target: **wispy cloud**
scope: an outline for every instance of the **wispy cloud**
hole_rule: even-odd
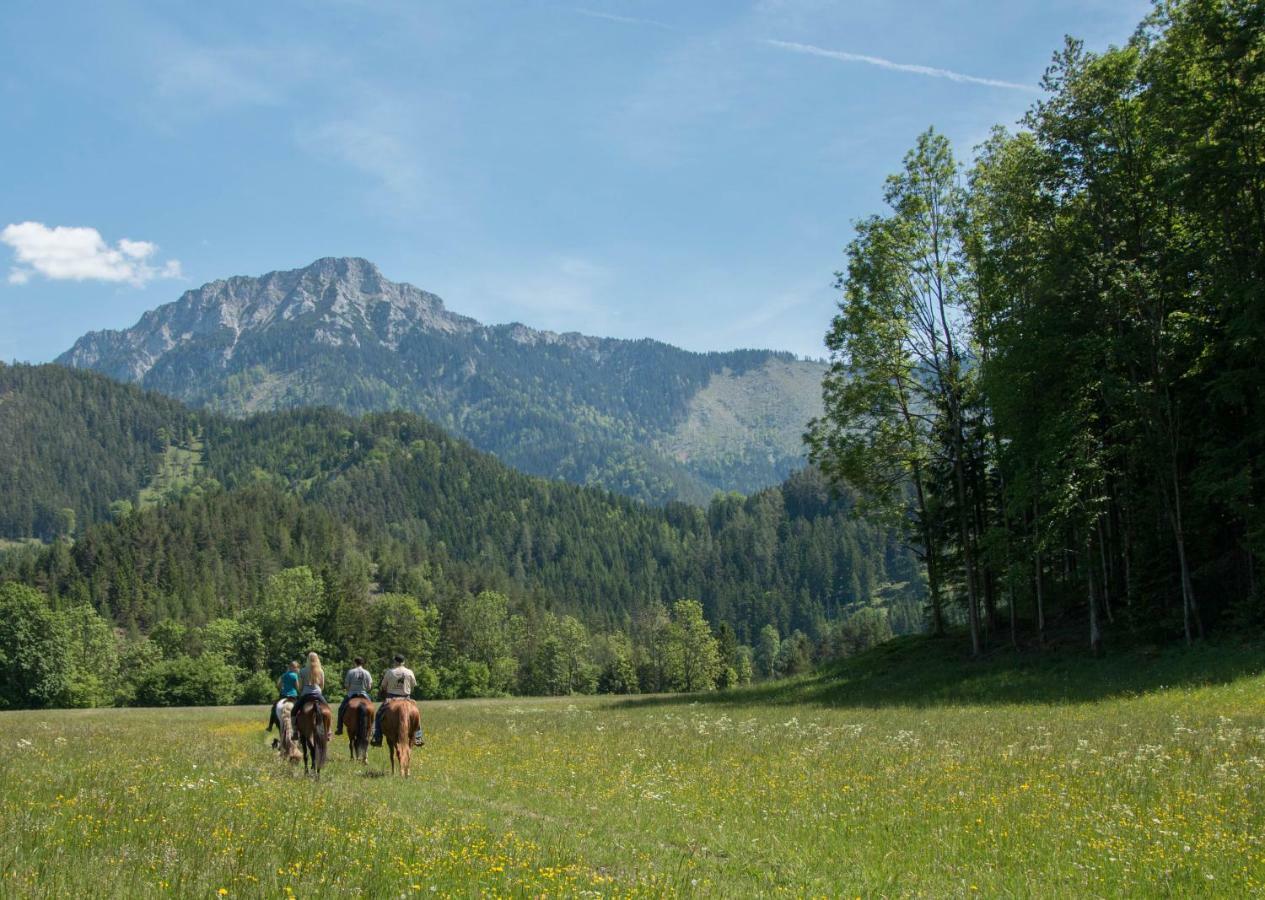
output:
[[[823,48],[807,44],[771,39],[764,39],[763,43],[781,49],[802,54],[817,56],[845,62],[866,64],[890,70],[949,80],[962,83],[978,84],[992,87],[1029,92],[1038,92],[1038,88],[1031,85],[969,75],[946,69],[914,64],[899,63],[879,57]]]
[[[420,199],[425,178],[419,150],[423,142],[412,111],[402,104],[380,98],[377,102],[372,102],[312,125],[297,128],[296,141],[305,152],[350,166],[373,179],[393,198],[407,208]]]
[[[484,271],[444,288],[463,312],[487,322],[520,322],[529,326],[563,332],[576,330],[590,334],[611,334],[620,314],[609,301],[619,282],[615,272],[599,262],[577,255],[554,255],[491,271]]]
[[[154,259],[159,247],[151,242],[122,239],[112,246],[106,242],[97,229],[88,227],[47,226],[38,222],[28,221],[9,225],[0,232],[0,241],[13,248],[16,264],[10,271],[8,282],[17,285],[26,284],[36,274],[52,280],[127,282],[140,286],[156,278],[182,278],[181,263],[171,259],[159,267]]]
[[[655,20],[614,14],[583,8],[574,8],[574,12],[583,16],[619,23],[652,27],[676,32],[676,27],[670,24]]]

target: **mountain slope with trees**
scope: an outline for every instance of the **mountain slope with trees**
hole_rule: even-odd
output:
[[[366,260],[326,258],[301,269],[212,282],[146,314],[131,329],[88,333],[57,361],[155,389],[186,402],[235,415],[303,406],[328,405],[353,414],[394,410],[415,411],[525,472],[587,484],[599,484],[640,499],[706,502],[715,491],[751,492],[778,482],[805,461],[800,437],[805,422],[821,408],[818,385],[824,365],[769,351],[691,353],[653,340],[627,341],[539,331],[521,325],[487,326],[447,310],[439,298],[410,285],[391,282]],[[712,437],[708,418],[691,417],[691,402],[714,381],[756,378],[759,392],[730,392],[729,414]],[[767,415],[769,408],[798,411],[792,420]],[[679,433],[686,425],[695,439],[684,453]]]
[[[28,586],[8,599],[18,606],[45,603],[50,615],[73,617],[93,648],[115,627],[126,637],[95,676],[107,694],[123,663],[138,673],[118,700],[183,703],[187,696],[162,684],[200,670],[185,660],[216,659],[224,698],[234,699],[248,682],[265,694],[266,683],[249,678],[314,645],[337,665],[359,651],[385,654],[397,645],[425,667],[429,695],[697,688],[790,671],[920,627],[921,580],[916,562],[892,530],[854,518],[849,499],[832,497],[820,475],[809,469],[750,497],[720,495],[706,508],[677,503],[652,508],[612,492],[525,476],[410,413],[373,414],[359,419],[328,409],[286,411],[236,419],[182,407],[161,396],[59,366],[0,367],[1,409],[25,426],[5,434],[17,452],[0,460],[1,484],[18,485],[50,510],[72,509],[74,519],[40,533],[41,516],[10,517],[8,537],[41,536],[49,544],[0,554],[0,577]],[[58,442],[81,421],[93,422],[91,443]],[[118,474],[110,484],[92,474],[97,464]],[[175,450],[186,463],[180,478],[170,475]],[[3,495],[0,508],[27,508]]]

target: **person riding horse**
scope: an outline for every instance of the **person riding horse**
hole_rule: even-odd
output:
[[[373,685],[372,675],[364,668],[364,659],[357,656],[354,660],[355,667],[345,673],[344,680],[345,696],[340,705],[336,719],[337,723],[335,735],[343,734],[343,718],[348,702],[354,697],[359,696],[371,701],[370,692]]]
[[[384,697],[375,717],[372,746],[380,747],[382,743],[382,718],[393,701],[410,700],[417,683],[414,673],[404,665],[404,657],[397,654],[394,658],[395,666],[384,673],[379,688]],[[414,743],[420,746],[423,742],[423,734],[420,725],[413,737]]]
[[[299,673],[299,697],[294,706],[291,714],[294,725],[297,730],[299,715],[303,708],[313,702],[321,706],[327,706],[323,693],[325,678],[319,655],[313,651],[308,654],[307,665],[303,667]]]
[[[286,672],[281,675],[276,683],[279,694],[278,700],[273,702],[270,706],[270,717],[266,731],[270,732],[275,724],[280,729],[280,723],[277,717],[277,707],[281,700],[289,698],[297,698],[298,694],[299,676],[300,667],[298,661],[291,661]]]

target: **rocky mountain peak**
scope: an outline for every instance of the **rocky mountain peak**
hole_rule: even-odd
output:
[[[287,323],[305,333],[310,340],[326,345],[359,344],[367,340],[395,350],[404,335],[417,330],[447,333],[467,332],[481,327],[473,320],[446,311],[441,298],[413,286],[388,280],[372,262],[358,257],[324,257],[298,269],[273,271],[257,277],[239,276],[213,281],[186,293],[177,300],[145,313],[132,329],[91,332],[58,359],[58,363],[93,368],[125,380],[140,380],[168,350],[200,340],[216,345],[222,367],[231,359],[243,333],[263,331]]]

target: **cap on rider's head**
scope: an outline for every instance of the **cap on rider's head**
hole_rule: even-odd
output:
[[[393,661],[397,664],[403,664],[405,660],[401,654],[396,654]]]

